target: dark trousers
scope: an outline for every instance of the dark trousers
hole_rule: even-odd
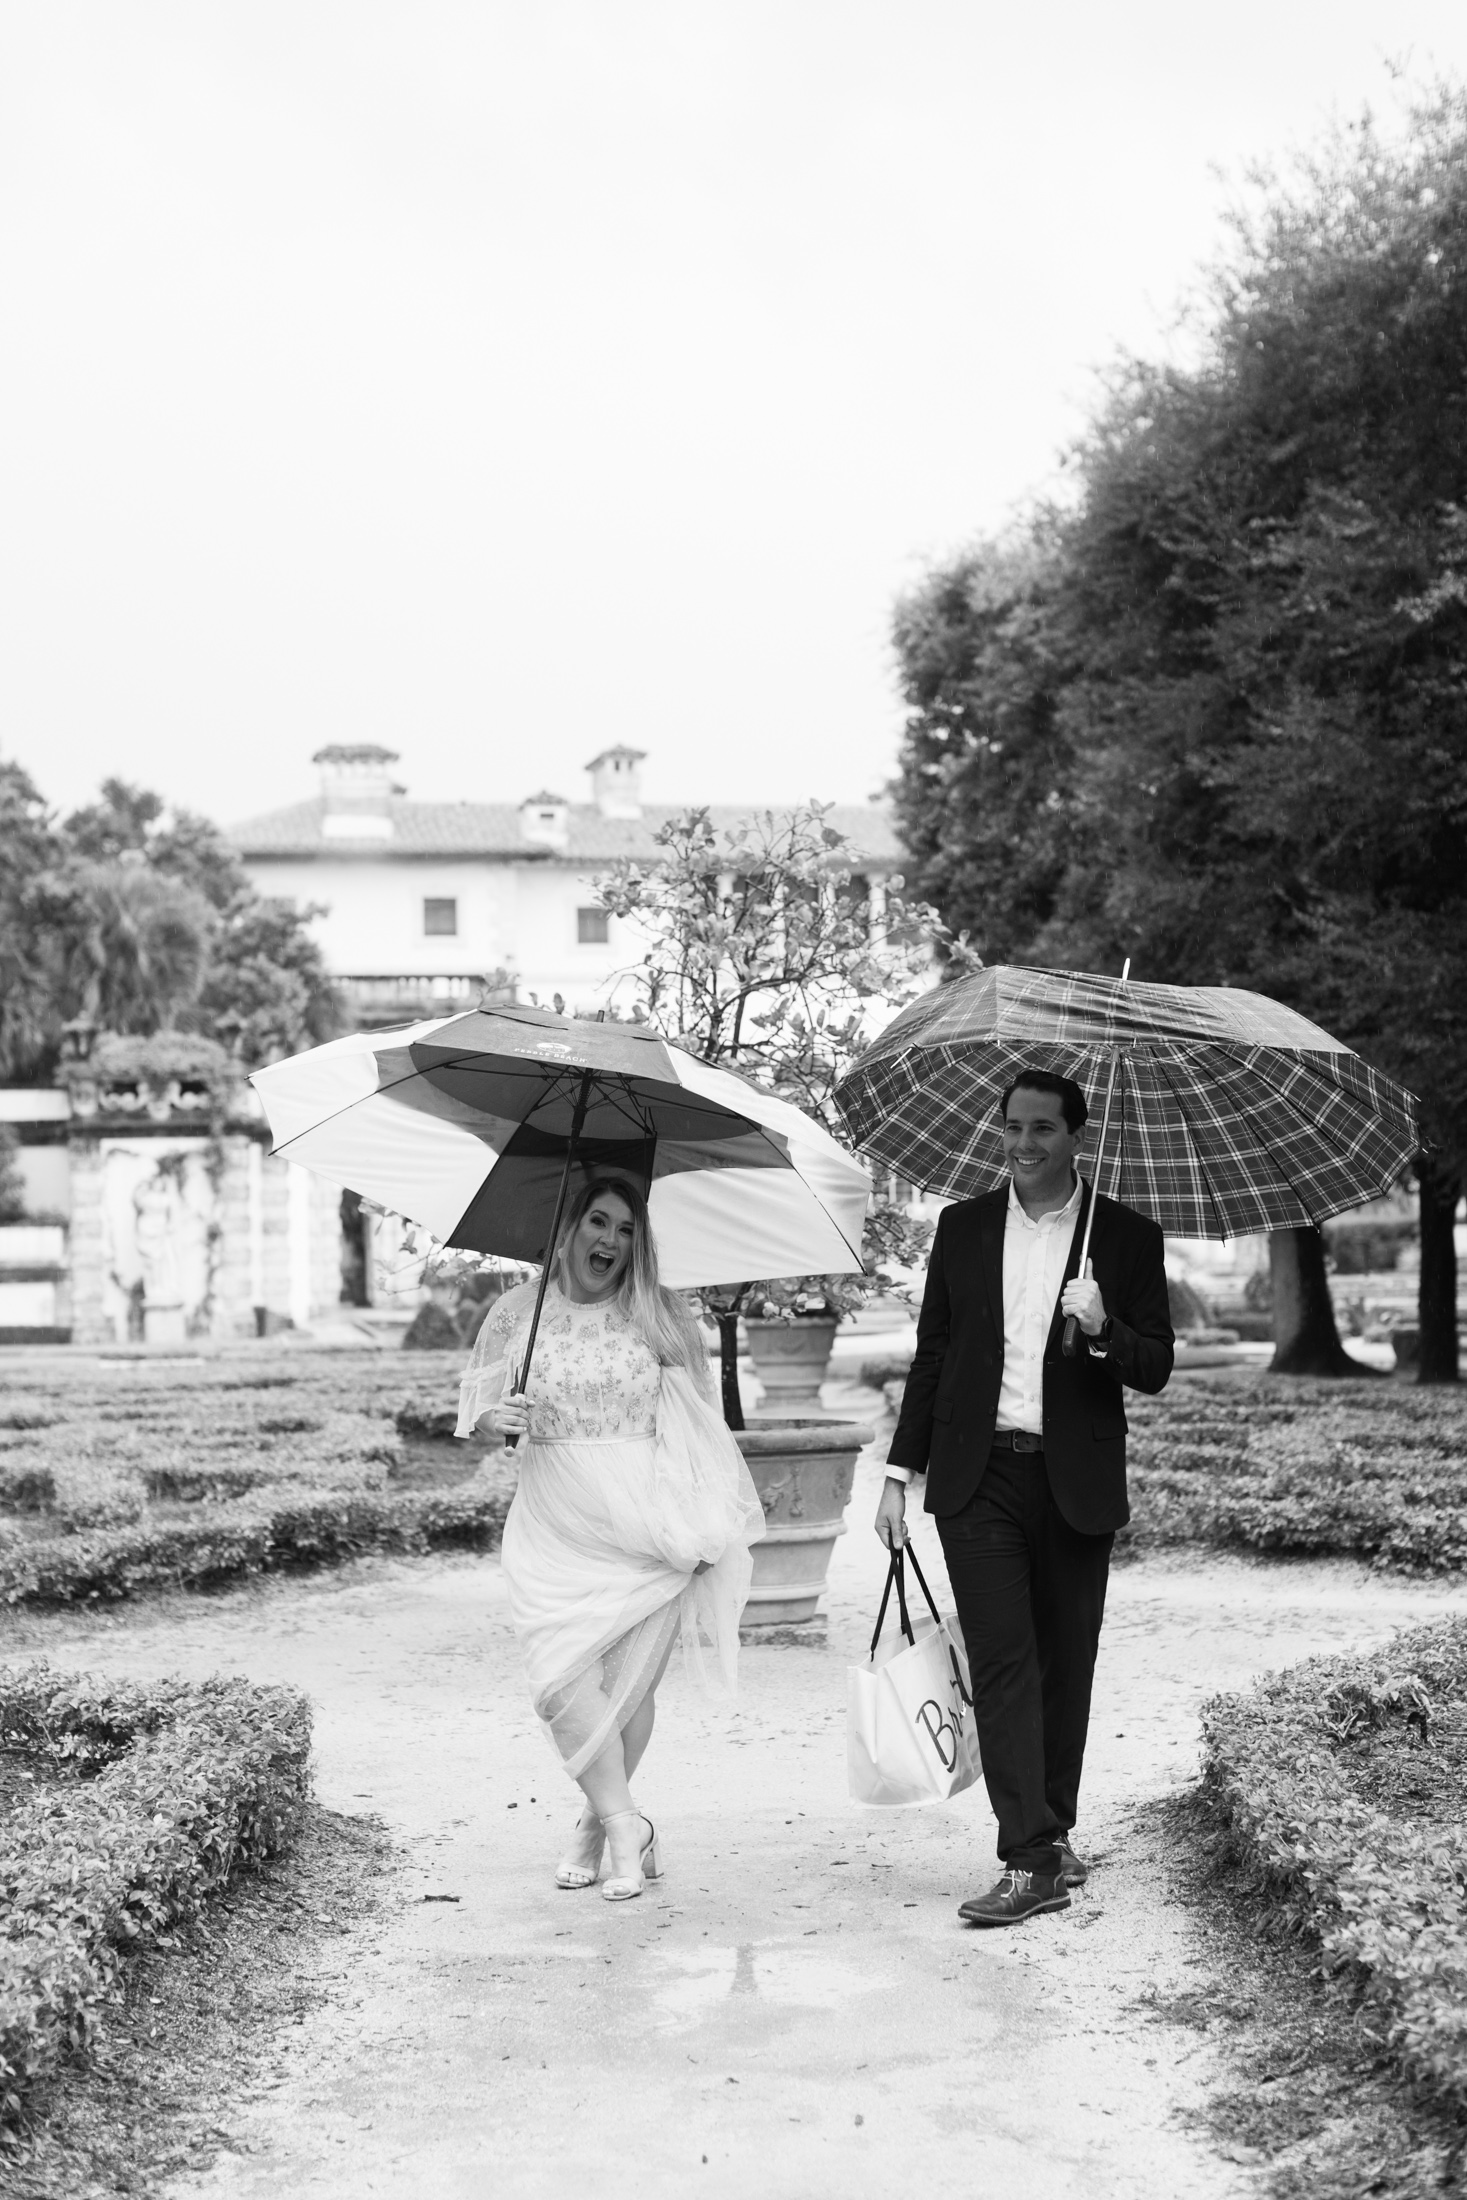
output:
[[[1042,1453],[993,1450],[977,1494],[959,1513],[936,1521],[968,1654],[984,1777],[998,1824],[998,1851],[1003,1863],[1019,1869],[1053,1873],[1059,1863],[1053,1838],[1074,1826],[1113,1534],[1083,1535],[1068,1525],[1054,1503]]]

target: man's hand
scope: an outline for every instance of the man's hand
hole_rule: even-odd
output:
[[[905,1518],[906,1484],[889,1477],[884,1483],[875,1518],[874,1526],[879,1539],[889,1549],[900,1549],[908,1539]]]
[[[1065,1285],[1061,1299],[1061,1310],[1065,1317],[1075,1316],[1082,1331],[1088,1336],[1097,1336],[1105,1324],[1107,1316],[1100,1290],[1090,1273],[1091,1264],[1087,1259],[1085,1279],[1075,1278]]]

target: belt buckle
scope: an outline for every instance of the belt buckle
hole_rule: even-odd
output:
[[[1023,1430],[1015,1430],[1012,1439],[1014,1451],[1025,1452],[1040,1452],[1043,1447],[1043,1439],[1041,1434]]]

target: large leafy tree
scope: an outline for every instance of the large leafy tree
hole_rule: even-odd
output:
[[[1185,369],[1130,362],[1077,455],[1078,502],[1035,528],[1039,567],[996,627],[989,607],[1015,553],[991,544],[928,584],[898,615],[897,635],[912,706],[901,793],[920,876],[947,918],[1030,958],[1105,968],[1127,955],[1150,978],[1252,985],[1292,1002],[1422,1094],[1425,1147],[1421,1161],[1423,1376],[1451,1378],[1457,1367],[1451,1217],[1467,1164],[1467,99],[1445,91],[1418,107],[1407,136],[1388,145],[1367,125],[1341,135],[1290,178],[1269,183],[1212,290],[1200,362]],[[1328,1312],[1317,1233],[1276,1240],[1278,1296],[1297,1316],[1280,1365],[1346,1366]],[[949,656],[961,677],[933,684],[912,635],[931,631],[941,591],[960,579],[974,608]],[[1025,737],[1041,797],[1015,767],[973,830],[994,775],[980,745],[1026,722],[1010,705],[1016,688],[1045,698]],[[1001,830],[1005,799],[1026,825],[1012,861],[965,872],[955,850]]]
[[[169,1027],[231,1038],[247,1061],[262,1061],[331,1036],[337,1025],[337,1000],[305,918],[289,904],[259,896],[219,830],[200,816],[168,809],[159,796],[115,779],[105,782],[98,801],[58,822],[18,766],[0,768],[0,1075],[15,1080],[43,1078],[54,1068],[63,1024],[79,1015],[119,1033],[146,1035]]]

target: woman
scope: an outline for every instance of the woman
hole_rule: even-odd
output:
[[[527,1392],[518,1387],[536,1286],[528,1284],[506,1294],[484,1320],[464,1379],[457,1430],[521,1439],[522,1474],[504,1529],[502,1559],[513,1623],[526,1656],[536,1709],[586,1800],[556,1884],[568,1889],[594,1885],[608,1843],[612,1870],[601,1891],[610,1901],[636,1897],[660,1871],[654,1830],[634,1804],[628,1784],[652,1736],[656,1687],[679,1638],[694,1676],[704,1677],[704,1647],[712,1647],[717,1674],[731,1687],[736,1673],[739,1617],[752,1573],[748,1547],[763,1531],[763,1511],[741,1454],[712,1406],[704,1344],[686,1303],[660,1286],[645,1199],[632,1182],[612,1177],[585,1185],[572,1200],[552,1261]]]

